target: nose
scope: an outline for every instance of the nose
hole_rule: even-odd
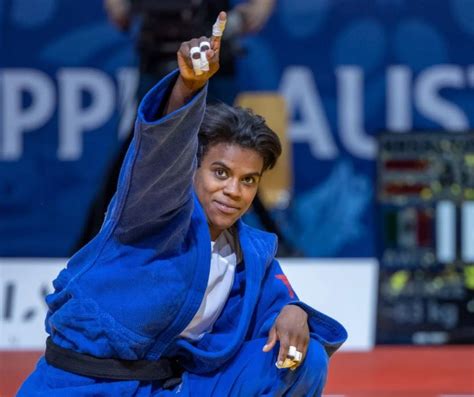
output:
[[[240,197],[241,193],[240,189],[240,185],[239,181],[235,178],[229,178],[226,183],[223,190],[224,194],[236,200]]]

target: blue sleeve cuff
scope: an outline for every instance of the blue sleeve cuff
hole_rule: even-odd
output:
[[[347,332],[343,325],[334,319],[316,310],[310,306],[300,301],[292,301],[287,304],[292,304],[297,306],[304,310],[308,315],[308,322],[311,337],[315,338],[321,342],[329,356],[331,356],[346,340],[348,336]]]
[[[203,101],[207,93],[207,85],[203,88],[184,106],[162,117],[158,113],[164,102],[168,97],[171,88],[174,84],[179,74],[179,70],[176,69],[161,80],[144,96],[138,108],[137,115],[137,122],[148,125],[156,125],[174,117],[193,105],[197,102]]]

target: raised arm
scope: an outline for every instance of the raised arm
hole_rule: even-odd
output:
[[[115,237],[125,243],[143,241],[173,223],[178,227],[189,219],[192,206],[192,189],[193,177],[196,165],[197,135],[205,110],[206,83],[219,69],[220,36],[209,39],[204,37],[183,42],[177,54],[179,70],[165,77],[146,95],[139,106],[134,136],[121,169],[117,192],[109,207],[106,223],[110,223]],[[195,56],[200,56],[201,70],[196,68],[197,63],[191,60],[191,53]],[[218,18],[222,26],[225,22],[226,15],[222,11]],[[200,48],[199,54],[195,54],[195,47]],[[211,43],[206,47],[205,42]]]

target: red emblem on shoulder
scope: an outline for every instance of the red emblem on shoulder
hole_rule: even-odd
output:
[[[282,281],[285,285],[287,287],[290,298],[294,298],[295,296],[295,294],[287,278],[284,274],[278,274],[274,277]]]

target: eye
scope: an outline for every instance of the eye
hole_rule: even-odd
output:
[[[252,185],[256,183],[256,181],[255,177],[251,176],[247,176],[242,179],[243,183],[247,185]]]
[[[214,171],[215,176],[220,179],[224,179],[227,178],[228,174],[226,170],[222,168],[219,168]]]

